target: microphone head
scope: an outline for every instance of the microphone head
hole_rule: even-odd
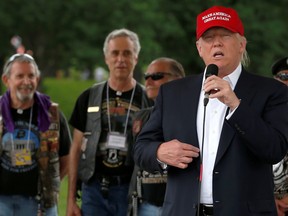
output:
[[[207,67],[205,77],[206,78],[210,76],[215,75],[217,76],[218,74],[218,66],[214,64],[209,64]]]

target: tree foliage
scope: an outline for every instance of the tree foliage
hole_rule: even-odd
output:
[[[271,76],[270,68],[272,63],[278,58],[287,55],[288,45],[286,41],[288,37],[286,12],[288,4],[286,0],[268,1],[252,0],[224,0],[220,1],[206,0],[183,0],[179,1],[165,0],[133,0],[108,0],[104,1],[90,0],[64,0],[56,1],[34,0],[27,1],[13,0],[2,0],[0,4],[0,27],[1,31],[0,54],[2,64],[5,59],[15,51],[9,42],[14,35],[19,35],[27,49],[32,50],[35,57],[44,76],[53,76],[59,70],[67,71],[71,66],[81,70],[87,69],[92,70],[98,66],[106,67],[104,61],[102,48],[106,35],[114,29],[125,27],[138,33],[142,47],[136,72],[143,72],[147,64],[155,58],[162,56],[175,58],[184,65],[187,74],[198,73],[203,70],[203,64],[198,55],[195,44],[195,30],[197,14],[213,5],[231,6],[237,10],[244,23],[248,45],[247,49],[251,59],[250,71],[264,75]]]

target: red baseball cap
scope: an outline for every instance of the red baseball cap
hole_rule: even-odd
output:
[[[244,36],[244,28],[242,22],[237,13],[234,9],[221,6],[214,6],[210,8],[201,13],[197,16],[196,37],[197,40],[201,37],[204,32],[210,28],[215,27],[222,27],[227,29],[233,32],[238,33],[243,36]]]

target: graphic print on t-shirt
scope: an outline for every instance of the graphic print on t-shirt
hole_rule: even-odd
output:
[[[110,89],[109,94],[109,105],[106,103],[108,102],[105,97],[104,97],[101,109],[102,109],[102,131],[98,148],[97,155],[97,160],[96,160],[98,168],[107,170],[112,169],[114,174],[118,172],[120,173],[123,171],[119,171],[125,167],[125,162],[127,155],[127,151],[132,141],[132,135],[131,131],[132,123],[132,117],[135,112],[140,110],[141,105],[141,101],[138,100],[139,96],[135,94],[135,99],[130,106],[130,102],[132,93],[132,91],[124,92],[121,97],[117,96],[115,92]],[[113,136],[115,135],[114,140],[126,140],[125,148],[121,149],[114,148],[110,148],[107,143],[107,138],[112,136],[107,135],[109,134]],[[127,113],[130,107],[130,113],[127,120]],[[109,114],[107,109],[109,106]],[[124,145],[122,142],[120,146]],[[124,137],[125,134],[125,139],[120,137]],[[110,130],[108,129],[110,124]],[[118,170],[117,172],[115,168]]]
[[[29,171],[35,168],[36,164],[35,157],[36,148],[37,150],[39,147],[39,140],[36,134],[35,133],[35,126],[31,124],[31,129],[29,133],[29,125],[27,122],[19,121],[15,123],[15,128],[13,132],[13,133],[8,132],[4,132],[4,134],[2,138],[2,146],[3,152],[1,158],[1,165],[2,169],[7,170],[5,171],[12,172],[21,173]],[[11,156],[13,155],[13,150],[15,151],[28,150],[31,152],[31,162],[32,162],[31,166],[16,166],[12,164],[12,160]],[[27,140],[29,136],[30,136],[29,142],[28,140]]]
[[[36,159],[36,152],[39,147],[40,142],[38,137],[38,128],[32,123],[30,127],[30,134],[29,133],[29,123],[23,120],[19,120],[14,122],[15,126],[13,133],[7,132],[4,127],[2,142],[1,141],[2,148],[2,154],[0,158],[0,194],[5,194],[9,195],[18,194],[29,195],[33,196],[37,194],[38,171],[38,167]],[[18,152],[26,151],[28,146],[29,152],[29,156],[25,157],[28,161],[30,156],[31,163],[24,165],[21,164],[21,156],[18,160],[17,165],[11,161],[13,161],[12,157],[13,153],[12,152],[13,148],[16,152],[16,156],[14,152],[14,157],[18,157],[20,153]],[[29,141],[26,139],[30,136]]]

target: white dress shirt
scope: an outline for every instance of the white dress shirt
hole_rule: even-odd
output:
[[[203,101],[205,92],[201,91],[198,107],[197,122],[197,127],[198,139],[200,147],[200,152],[202,156],[202,177],[200,197],[200,203],[207,204],[213,204],[213,196],[212,192],[213,182],[213,175],[214,165],[217,153],[221,132],[223,125],[224,120],[228,107],[217,99],[210,99],[206,107],[206,112],[205,129],[203,132],[204,111],[204,105]],[[227,76],[223,77],[224,80],[228,81],[233,91],[241,72],[241,64],[240,64],[232,73]],[[227,120],[233,114],[235,110],[227,116],[226,115]],[[203,134],[204,132],[204,142],[202,147],[202,140]],[[203,77],[203,82],[204,84],[205,75]],[[205,71],[206,74],[206,68]]]

